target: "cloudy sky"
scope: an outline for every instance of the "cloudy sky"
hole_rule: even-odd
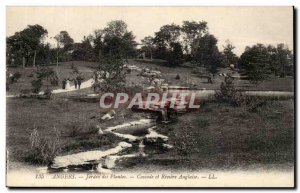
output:
[[[221,50],[227,39],[237,48],[233,51],[239,55],[243,52],[246,46],[250,46],[257,43],[270,44],[285,43],[291,50],[293,47],[293,7],[7,7],[7,36],[13,35],[17,31],[24,29],[27,25],[40,24],[48,30],[48,36],[47,41],[54,42],[51,38],[63,30],[68,31],[70,35],[76,42],[80,42],[84,36],[89,35],[93,30],[104,28],[109,21],[120,19],[124,20],[127,24],[129,30],[133,32],[138,42],[146,36],[153,36],[156,31],[163,25],[173,23],[181,25],[183,20],[190,20],[199,21],[203,20],[208,22],[209,32],[215,35],[219,41],[218,45]]]

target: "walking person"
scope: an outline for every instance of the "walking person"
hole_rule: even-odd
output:
[[[69,77],[66,81],[66,84],[65,89],[68,90],[70,89],[70,82]]]
[[[77,78],[74,78],[74,82],[75,88],[76,90],[77,88],[78,81]]]
[[[65,77],[62,81],[62,89],[65,89],[66,87],[66,81]]]
[[[77,81],[78,85],[78,89],[80,89],[81,83],[81,77],[78,77]]]

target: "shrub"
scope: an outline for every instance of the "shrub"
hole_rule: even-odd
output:
[[[21,73],[19,72],[15,72],[13,76],[15,81],[16,81],[21,77]]]
[[[68,127],[69,128],[69,132],[68,136],[71,137],[88,137],[89,135],[93,135],[98,133],[99,129],[93,125],[79,126],[81,125],[77,122],[73,122],[75,123],[71,123]]]
[[[52,94],[52,90],[48,88],[47,88],[44,93],[44,95],[48,98],[50,98]]]
[[[58,131],[54,126],[54,129],[55,137],[40,137],[37,128],[35,127],[30,136],[30,145],[31,143],[30,149],[27,156],[26,155],[25,161],[31,162],[33,164],[50,164],[60,151],[59,141],[59,137],[60,135]]]
[[[216,99],[222,102],[228,103],[234,106],[240,106],[243,101],[243,96],[241,92],[235,88],[235,86],[233,82],[234,78],[229,75],[230,76],[225,77],[225,81],[221,83],[220,90],[218,91],[216,91],[215,96]]]
[[[176,79],[180,79],[180,75],[178,73],[175,78]]]
[[[256,96],[246,96],[248,97],[244,97],[243,104],[248,107],[246,108],[251,112],[257,112],[259,108],[264,107],[267,103],[267,101],[268,99],[262,97]]]
[[[80,124],[75,123],[73,123],[68,126],[69,127],[69,131],[68,136],[71,137],[75,137],[80,135],[81,133],[79,126],[78,125]]]
[[[58,85],[58,78],[55,72],[52,68],[46,67],[39,67],[35,74],[36,78],[31,82],[32,86],[32,89],[34,93],[39,93],[39,92],[44,84],[47,86],[46,89],[47,90],[49,89],[49,84],[51,84],[53,86]],[[47,93],[48,94],[51,92],[47,91]],[[52,94],[48,95],[50,97],[51,95]],[[46,94],[46,91],[45,92]]]
[[[40,79],[36,79],[31,81],[32,87],[32,92],[35,93],[39,93],[43,84],[42,85],[42,80]]]

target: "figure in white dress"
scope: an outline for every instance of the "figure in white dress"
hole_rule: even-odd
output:
[[[67,79],[65,89],[68,90],[70,89],[70,81],[71,80]]]

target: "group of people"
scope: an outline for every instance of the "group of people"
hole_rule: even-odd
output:
[[[76,88],[80,89],[82,79],[81,78],[77,78],[71,79],[69,78],[65,79],[67,78],[63,79],[62,84],[62,89],[69,90],[70,88],[70,82],[73,81],[74,83],[75,89],[78,89]]]

